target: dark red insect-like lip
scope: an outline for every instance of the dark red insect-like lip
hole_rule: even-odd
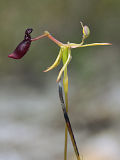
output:
[[[32,29],[27,29],[25,32],[24,40],[18,44],[18,45],[14,51],[12,52],[14,53],[9,54],[8,57],[11,58],[16,59],[20,59],[26,54],[30,47],[31,43],[31,38],[30,33],[34,30]]]
[[[16,48],[13,52],[14,53],[12,53],[7,56],[10,58],[17,59],[21,59],[27,52],[28,51],[31,44],[31,40],[23,40]]]

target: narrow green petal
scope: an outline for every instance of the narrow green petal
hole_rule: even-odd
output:
[[[68,58],[66,62],[62,68],[61,69],[59,73],[57,78],[57,82],[59,82],[60,79],[63,72],[71,60],[72,58],[71,53],[70,55],[69,53]]]
[[[98,43],[86,44],[84,45],[71,43],[71,45],[70,43],[71,48],[77,48],[82,47],[95,46],[108,45],[113,45],[110,43]]]
[[[79,47],[83,47],[94,46],[98,46],[101,45],[99,46],[104,45],[113,45],[110,43],[93,43],[91,44],[86,44]]]
[[[60,51],[54,63],[52,64],[54,65],[52,65],[47,69],[42,72],[47,72],[58,66],[61,60],[62,56],[62,49],[60,49]]]

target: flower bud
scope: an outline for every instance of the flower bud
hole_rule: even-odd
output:
[[[14,53],[9,54],[8,57],[10,58],[17,59],[21,59],[27,52],[28,51],[31,44],[31,36],[30,35],[33,30],[34,29],[29,28],[31,29],[27,29],[25,32],[24,40],[18,44],[18,45],[14,51],[12,52]]]

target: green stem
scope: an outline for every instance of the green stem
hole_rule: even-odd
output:
[[[66,112],[68,112],[68,80],[67,69],[67,65],[64,70],[63,84],[64,90],[65,100],[66,108]],[[67,149],[68,135],[68,131],[66,123],[65,126],[65,137],[64,152],[64,160],[67,160]],[[65,48],[63,54],[62,61],[63,59],[63,66],[65,64],[68,58],[68,48]]]
[[[68,112],[68,78],[67,74],[65,75],[64,73],[63,83],[64,89],[65,99],[66,109],[67,114]],[[66,123],[65,126],[65,140],[64,153],[64,160],[67,160],[67,147],[68,135],[68,131]]]
[[[69,132],[73,146],[77,159],[78,160],[80,160],[79,152],[77,146],[74,136],[72,129],[71,124],[66,122],[65,127],[65,139],[64,154],[64,160],[67,160],[67,148],[68,134],[68,130],[69,128],[67,127],[70,127],[70,131]],[[68,79],[67,70],[67,66],[64,72],[63,84],[64,88],[65,100],[66,111],[68,114]]]
[[[62,87],[61,83],[59,81],[59,96],[61,103],[64,116],[64,117],[68,131],[72,142],[73,146],[77,159],[78,160],[82,160],[80,157],[79,152],[75,139],[74,135],[70,121],[68,114],[67,114],[65,105],[63,96]]]
[[[69,47],[65,47],[67,48],[64,48],[62,60],[63,60],[63,66],[65,66],[64,72],[63,83],[64,91],[65,99],[65,103],[66,109],[65,107],[66,113],[67,116],[68,114],[68,80],[67,69],[67,65],[65,65],[69,59],[69,61],[70,61],[72,57],[71,56],[71,51]],[[73,146],[77,159],[78,160],[80,160],[79,152],[77,146],[74,136],[71,125],[69,119],[68,115],[67,118],[65,126],[65,139],[64,154],[64,160],[67,160],[67,148],[68,134],[68,130],[69,132]]]

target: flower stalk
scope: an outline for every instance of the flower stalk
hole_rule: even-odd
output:
[[[58,82],[60,78],[63,71],[64,71],[63,83],[64,91],[65,99],[66,113],[68,113],[68,79],[67,70],[67,66],[68,60],[67,62],[68,58],[68,48],[65,48],[63,52],[62,58],[63,64],[63,66],[60,72],[59,73],[57,80],[57,82]],[[64,150],[64,160],[67,160],[67,151],[68,137],[68,131],[67,127],[68,129],[67,124],[66,122],[65,127],[65,135]]]
[[[69,133],[73,146],[77,159],[77,160],[81,160],[80,157],[77,145],[75,139],[72,128],[68,115],[65,105],[63,96],[62,87],[61,83],[59,81],[59,96],[61,103],[64,116],[64,117],[66,124],[66,129],[68,129]],[[64,159],[67,158],[67,151],[64,156]]]

